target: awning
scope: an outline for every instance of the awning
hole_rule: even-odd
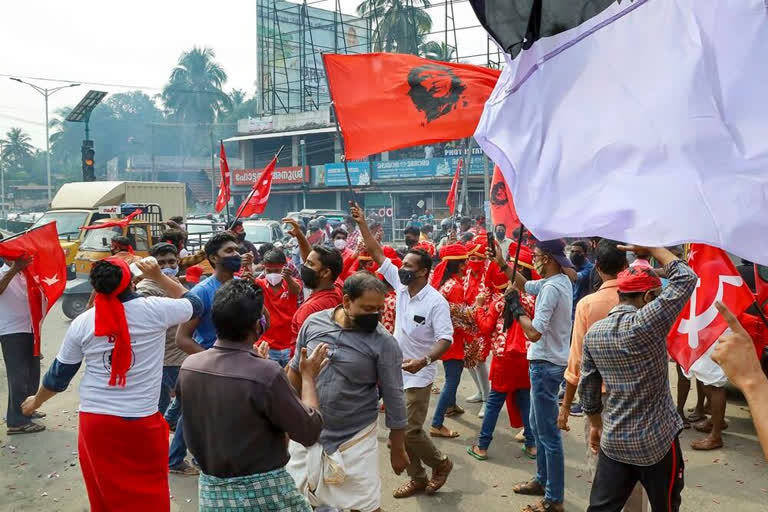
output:
[[[249,140],[283,137],[325,133],[331,133],[336,132],[336,127],[327,127],[325,128],[318,128],[302,130],[266,133],[262,133],[250,135],[231,137],[223,140],[225,142],[231,142]]]

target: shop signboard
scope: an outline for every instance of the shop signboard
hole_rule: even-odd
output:
[[[443,157],[427,159],[395,160],[374,162],[373,176],[375,180],[445,177],[452,178],[456,169],[459,157]],[[473,155],[470,165],[470,175],[482,175],[484,171],[484,163],[482,155]]]
[[[277,185],[284,184],[300,184],[308,181],[308,171],[300,166],[295,166],[291,167],[276,167],[273,176],[273,184]],[[232,169],[233,181],[233,185],[238,186],[252,186],[263,170],[264,169]]]
[[[367,186],[371,184],[370,165],[368,162],[348,162],[348,167],[352,186]],[[344,165],[343,163],[331,163],[325,165],[325,186],[348,186]]]

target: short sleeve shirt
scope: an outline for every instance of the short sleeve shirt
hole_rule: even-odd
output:
[[[27,291],[27,284],[25,276],[21,273],[13,277],[6,289],[0,296],[0,335],[20,333],[32,333],[32,325],[29,307]],[[4,264],[0,270],[0,278],[10,271],[10,267]]]
[[[536,296],[535,315],[532,321],[533,328],[542,335],[538,341],[529,345],[527,360],[543,360],[563,367],[567,366],[572,325],[572,309],[573,293],[571,281],[565,274],[559,273],[548,278],[534,281],[528,281],[525,286],[525,292]]]
[[[283,280],[280,287],[276,290],[270,286],[266,279],[257,279],[256,283],[260,285],[263,291],[265,300],[265,306],[269,313],[269,327],[266,332],[262,335],[261,340],[267,341],[271,349],[282,350],[289,348],[293,345],[291,333],[291,323],[298,306],[296,295],[290,293],[287,283]]]
[[[216,291],[223,285],[214,275],[212,275],[194,287],[190,292],[202,300],[203,308],[198,325],[194,333],[194,337],[195,341],[206,349],[210,348],[215,342],[217,337],[212,318],[212,306]]]

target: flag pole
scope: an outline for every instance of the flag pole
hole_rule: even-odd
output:
[[[227,225],[231,225],[230,211],[230,207],[229,202],[231,201],[227,201],[226,208]],[[231,195],[231,174],[230,177],[230,184],[229,182],[230,190],[230,197]],[[223,139],[220,139],[220,146],[223,147]],[[221,154],[220,157],[221,159]]]
[[[231,222],[228,227],[230,230],[234,224],[240,218],[240,214],[241,208],[238,208],[235,217]],[[246,199],[242,204],[247,204],[252,197],[254,192],[254,188],[252,187]],[[279,156],[285,146],[283,144],[276,153],[274,159],[279,162]],[[261,174],[260,174],[257,179],[261,179]]]
[[[354,191],[352,186],[350,174],[346,157],[345,153],[343,151],[341,158],[344,166],[344,167],[348,188],[354,203],[359,206],[356,195]],[[342,149],[344,151],[344,142],[343,137],[338,120],[338,116],[336,111],[334,102],[331,100],[331,105],[334,111],[334,114],[336,130]],[[329,89],[329,95],[330,93],[330,87]]]
[[[518,267],[518,263],[522,242],[525,229],[524,225],[521,222],[520,230],[517,241],[517,245],[513,265],[513,276],[515,276],[517,272]],[[514,280],[513,283],[514,285]]]

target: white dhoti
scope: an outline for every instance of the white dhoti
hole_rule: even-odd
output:
[[[378,455],[377,422],[359,432],[352,438],[341,445],[337,451],[330,455],[325,452],[321,444],[317,443],[307,448],[293,441],[289,443],[290,460],[285,468],[296,483],[298,491],[305,496],[314,508],[324,505],[344,509],[351,509],[363,512],[371,512],[380,508],[381,498],[381,485]]]
[[[717,341],[698,359],[694,362],[688,372],[683,372],[688,379],[694,377],[704,385],[712,386],[721,388],[726,386],[728,380],[722,368],[713,360],[711,356],[717,345]]]

